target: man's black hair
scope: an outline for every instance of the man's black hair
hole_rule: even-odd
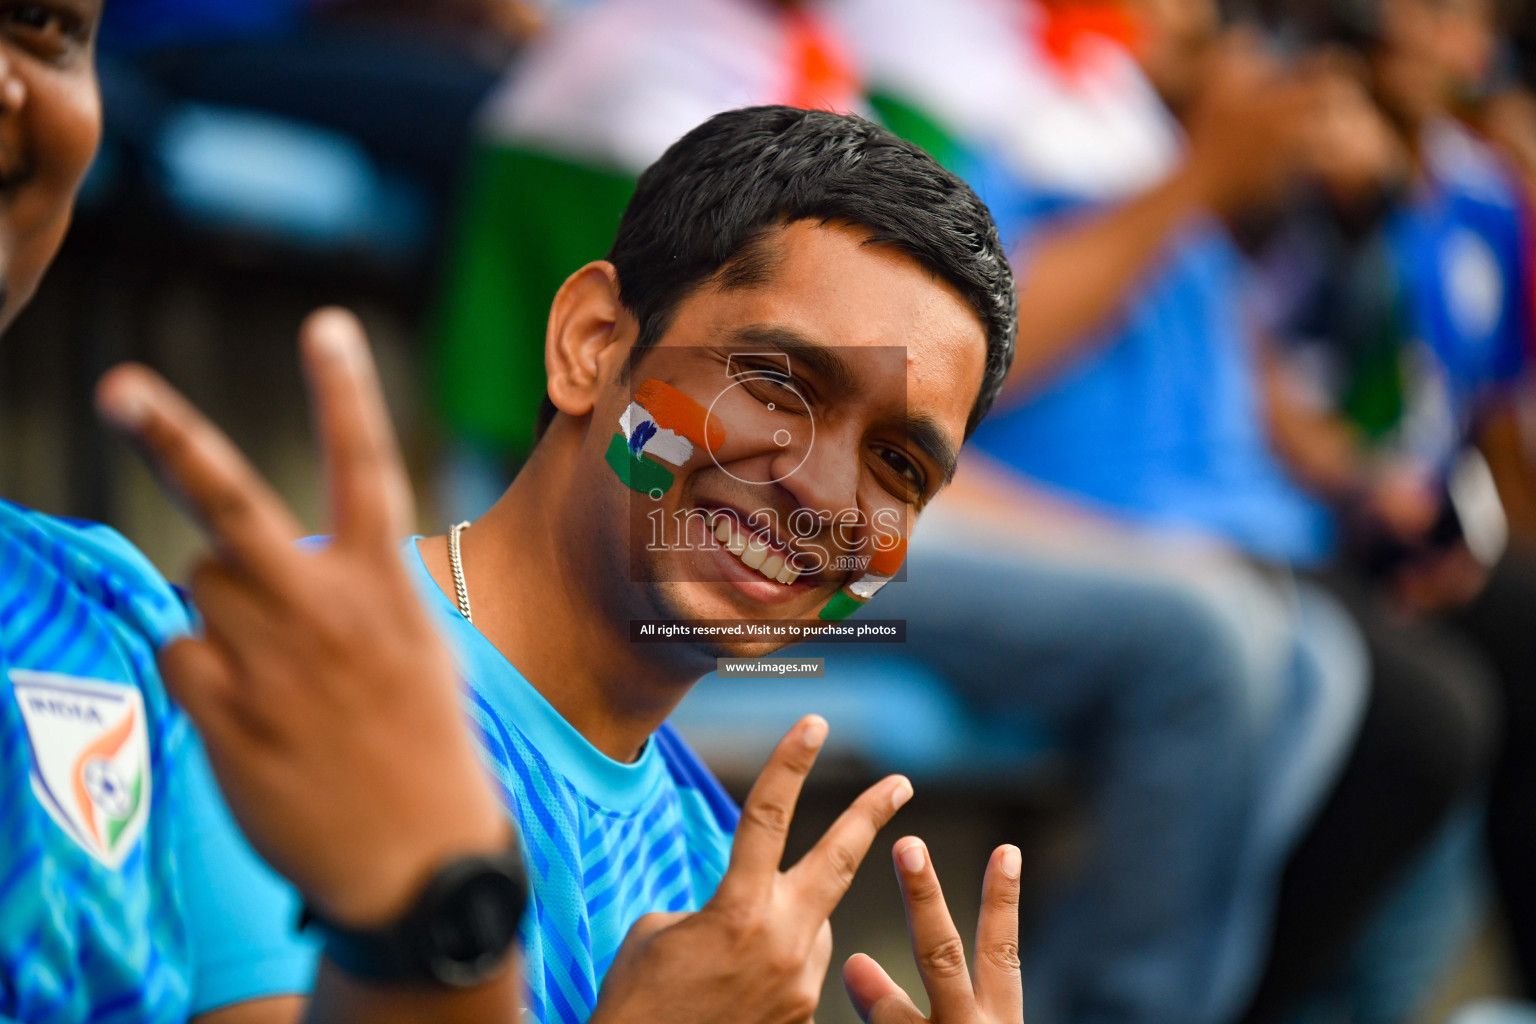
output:
[[[968,437],[995,400],[1011,364],[1015,345],[1017,306],[1013,275],[990,213],[972,189],[918,147],[861,117],[780,106],[759,106],[717,114],[681,138],[641,175],[607,258],[616,268],[621,302],[639,321],[635,355],[659,343],[678,305],[697,287],[717,276],[727,288],[761,279],[755,244],[776,227],[804,219],[852,224],[869,231],[871,243],[892,245],[956,288],[985,325],[987,353],[979,395],[966,424]],[[540,435],[556,411],[547,398],[539,418]]]

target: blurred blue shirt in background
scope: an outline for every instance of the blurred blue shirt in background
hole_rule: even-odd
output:
[[[1100,334],[1020,405],[995,410],[973,438],[980,448],[1034,479],[1146,524],[1213,533],[1264,559],[1313,563],[1328,554],[1334,534],[1327,511],[1293,485],[1270,448],[1256,362],[1255,339],[1243,308],[1246,263],[1222,227],[1213,220],[1192,221],[1167,247],[1157,267]],[[1026,233],[1084,206],[1071,198],[1028,195],[1020,191],[1003,217],[1012,229]],[[1028,263],[1027,237],[1016,259]],[[1000,187],[990,181],[988,193],[998,196]]]

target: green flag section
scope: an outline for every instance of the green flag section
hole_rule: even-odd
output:
[[[838,622],[846,619],[862,608],[866,602],[860,601],[841,589],[828,601],[819,614],[819,618],[826,621]]]
[[[919,146],[948,170],[957,173],[964,169],[960,166],[964,148],[937,119],[918,106],[891,93],[876,91],[869,95],[869,101],[881,124],[898,136]]]
[[[1330,289],[1336,301],[1325,332],[1340,342],[1336,350],[1341,360],[1342,410],[1367,438],[1380,442],[1399,429],[1408,410],[1408,400],[1417,382],[1413,379],[1414,335],[1412,301],[1384,228],[1355,245],[1348,263]]]
[[[674,482],[674,475],[659,463],[644,455],[637,457],[631,453],[623,435],[615,432],[606,454],[606,461],[623,482],[634,491],[654,496],[659,492],[664,494]]]
[[[632,174],[579,164],[546,154],[503,146],[483,145],[472,155],[447,273],[437,332],[437,382],[443,416],[452,435],[521,458],[532,448],[537,413],[545,394],[544,345],[550,301],[566,277],[585,263],[605,257],[636,181]]]

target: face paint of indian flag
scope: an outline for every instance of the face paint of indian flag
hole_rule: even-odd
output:
[[[654,416],[637,402],[631,402],[620,418],[620,427],[631,454],[638,458],[642,453],[679,467],[683,465],[692,457],[694,448],[691,441],[670,429],[658,426]]]
[[[842,621],[855,613],[893,578],[904,560],[907,544],[905,538],[901,538],[890,550],[876,549],[864,574],[834,595],[819,613],[820,619],[828,621]]]
[[[611,468],[632,489],[658,497],[670,488],[674,478],[661,461],[681,468],[693,455],[695,445],[704,445],[712,452],[724,443],[725,431],[718,423],[710,422],[707,410],[681,391],[665,382],[652,378],[643,382],[619,419],[620,433],[613,436],[606,458]]]

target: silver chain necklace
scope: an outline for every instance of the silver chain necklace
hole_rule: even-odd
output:
[[[450,527],[448,538],[450,566],[455,586],[458,608],[466,620],[472,624],[473,620],[462,564],[460,545],[460,533],[471,525],[468,520]]]

